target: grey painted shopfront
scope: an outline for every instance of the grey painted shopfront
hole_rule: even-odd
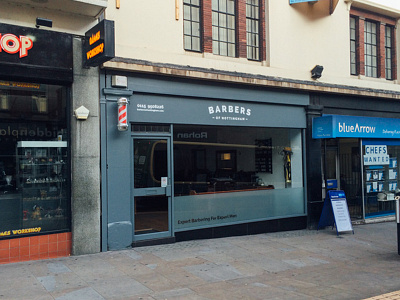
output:
[[[102,177],[102,251],[119,249],[151,242],[158,243],[200,238],[206,238],[302,228],[306,228],[306,213],[305,138],[306,118],[305,109],[309,101],[308,94],[285,92],[247,86],[229,85],[164,77],[155,77],[105,70],[102,75],[101,99]],[[126,107],[128,130],[118,131],[118,102],[119,98],[126,98],[129,103]],[[127,84],[119,84],[126,80]]]

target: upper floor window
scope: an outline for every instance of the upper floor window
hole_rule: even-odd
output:
[[[247,51],[247,58],[251,60],[259,60],[260,54],[260,42],[259,44],[260,36],[260,11],[259,0],[246,0],[246,29]]]
[[[395,30],[396,20],[390,17],[377,14],[352,7],[350,19],[350,71],[351,75],[363,75],[367,77],[384,78],[388,80],[392,80],[396,79],[396,63]]]
[[[390,26],[385,26],[385,71],[386,79],[391,80],[393,80],[393,32],[394,28]]]
[[[201,51],[201,35],[200,0],[184,0],[183,2],[184,18],[183,16],[184,22],[184,49],[194,51]]]
[[[352,17],[350,19],[350,66],[351,74],[353,75],[357,75],[357,50],[356,52],[357,47],[356,28],[356,18]]]
[[[365,21],[364,32],[364,44],[365,66],[365,75],[368,77],[378,77],[378,59],[377,54],[378,56],[377,37],[377,24],[369,21]]]
[[[213,53],[215,54],[234,57],[236,56],[236,35],[235,12],[235,0],[212,0],[212,45]]]
[[[184,15],[183,20],[184,48],[185,50],[202,52],[225,56],[234,57],[246,58],[250,60],[260,61],[265,60],[266,54],[265,35],[265,0],[183,0],[183,5]]]

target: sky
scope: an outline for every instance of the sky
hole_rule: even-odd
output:
[[[371,2],[375,2],[386,6],[395,8],[400,10],[400,0],[370,0]]]

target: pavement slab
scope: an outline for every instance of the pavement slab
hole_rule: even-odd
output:
[[[183,299],[187,300],[240,299],[316,299],[320,300],[353,299],[367,299],[372,300],[391,299],[400,300],[400,258],[397,247],[397,225],[393,222],[354,225],[354,233],[341,233],[338,237],[336,231],[329,228],[321,230],[303,230],[205,240],[198,240],[100,253],[91,255],[86,255],[0,265],[0,300],[38,299],[43,300],[101,299],[114,300],[148,300]]]

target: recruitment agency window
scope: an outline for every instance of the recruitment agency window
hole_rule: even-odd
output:
[[[66,116],[67,88],[61,86],[31,83],[12,82],[0,81],[0,205],[0,238],[5,238],[59,231],[68,230],[70,225],[69,192],[70,183],[69,176],[69,162],[67,138],[67,123]]]
[[[174,185],[176,229],[190,226],[205,225],[227,221],[231,222],[266,218],[304,213],[303,177],[302,158],[302,135],[300,129],[266,128],[227,127],[175,125],[173,146],[174,160]],[[203,220],[193,224],[192,220]],[[212,221],[211,216],[215,216],[216,220]],[[223,220],[221,216],[230,216]]]

